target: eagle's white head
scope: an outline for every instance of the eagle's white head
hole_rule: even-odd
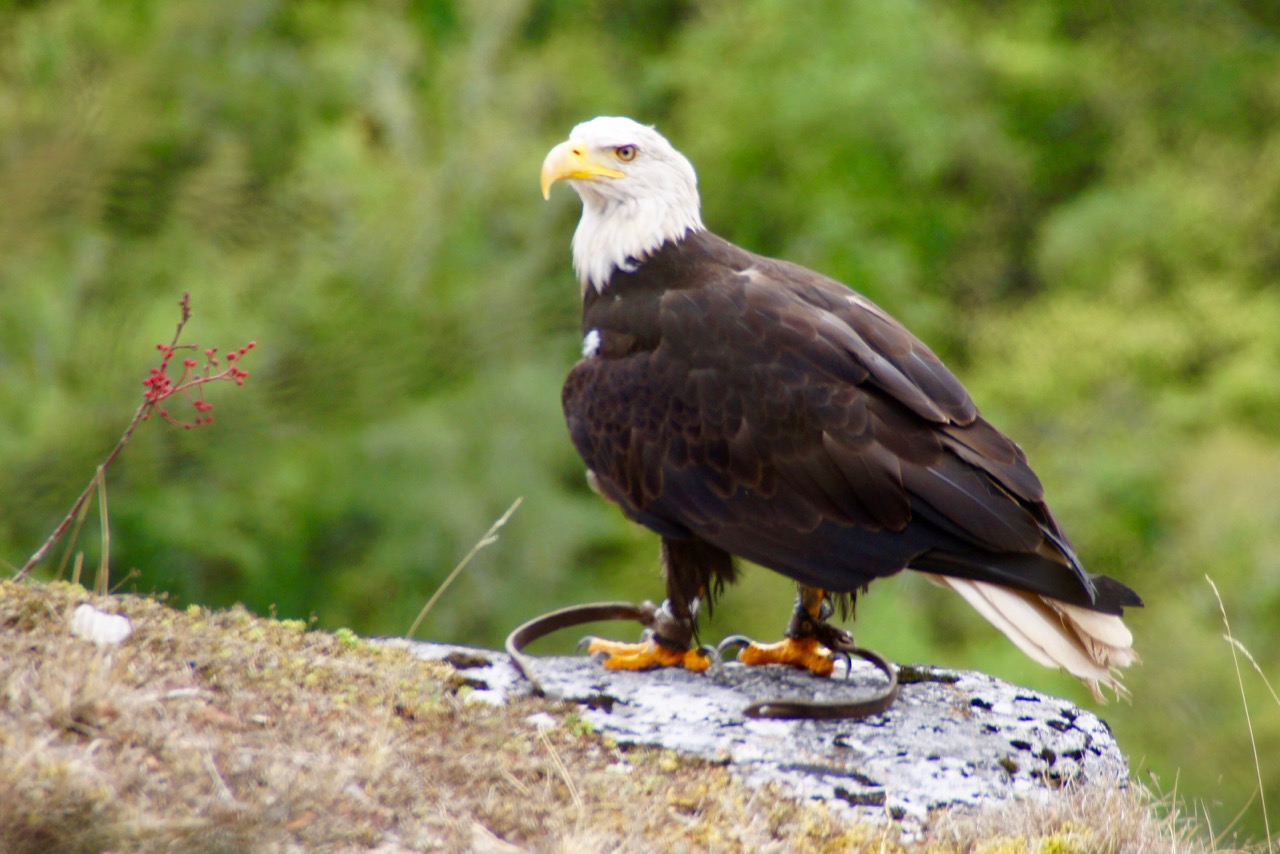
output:
[[[541,175],[542,194],[548,198],[552,184],[566,179],[583,201],[583,213],[572,242],[574,268],[585,290],[589,285],[602,292],[615,270],[629,271],[666,241],[680,241],[690,231],[703,229],[696,174],[690,162],[653,128],[628,118],[604,116],[576,125],[568,140],[551,149],[544,162]]]

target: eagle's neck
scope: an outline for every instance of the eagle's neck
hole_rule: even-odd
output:
[[[665,243],[682,241],[690,232],[703,230],[696,188],[675,196],[657,195],[643,197],[609,198],[588,191],[582,192],[583,212],[572,242],[573,263],[585,296],[588,287],[603,293],[615,271],[634,272],[638,265]]]

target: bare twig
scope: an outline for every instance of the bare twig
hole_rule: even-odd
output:
[[[128,444],[135,430],[155,404],[155,400],[146,400],[136,411],[117,444],[99,466],[91,480],[62,521],[45,542],[16,573],[15,580],[21,580],[26,577],[34,566],[45,558],[53,547],[58,542],[99,485],[105,472]],[[177,326],[170,347],[176,347],[184,327],[190,318],[189,294],[185,293],[181,302],[182,314]]]
[[[72,506],[62,521],[45,542],[16,573],[14,579],[19,581],[26,577],[35,565],[44,559],[61,538],[89,499],[99,487],[101,477],[128,443],[134,431],[152,404],[148,402],[140,406],[118,443],[104,461],[99,466],[94,476]]]

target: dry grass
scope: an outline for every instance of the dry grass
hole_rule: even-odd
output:
[[[369,645],[348,633],[309,632],[303,623],[262,620],[243,611],[172,610],[159,601],[133,597],[97,598],[78,586],[0,583],[0,852],[180,851],[658,851],[1202,851],[1176,818],[1162,817],[1137,789],[1064,799],[1052,807],[1021,807],[971,818],[940,816],[926,838],[906,845],[894,829],[857,823],[820,805],[738,785],[724,768],[657,750],[619,748],[590,733],[567,707],[529,699],[500,708],[468,701],[469,690],[448,666],[418,661],[403,651]],[[130,617],[136,634],[120,647],[101,649],[69,636],[69,613],[85,600]],[[547,712],[556,724],[540,730],[528,718]]]
[[[1023,803],[1014,803],[973,816],[951,814],[939,817],[930,828],[930,840],[944,851],[962,851],[989,854],[1014,854],[1025,851],[1047,854],[1093,854],[1097,852],[1224,852],[1197,838],[1194,828],[1166,803],[1158,805],[1142,787],[1132,786],[1122,790],[1080,789],[1048,803],[1033,806]]]

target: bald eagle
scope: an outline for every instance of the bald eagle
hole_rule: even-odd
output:
[[[582,199],[582,214],[571,245],[583,302],[583,358],[570,372],[561,394],[569,431],[596,490],[661,538],[666,597],[650,635],[638,645],[593,640],[610,668],[707,667],[708,657],[693,647],[698,611],[735,577],[735,555],[788,576],[800,585],[795,610],[784,641],[749,645],[738,657],[747,664],[788,663],[825,675],[833,671],[831,600],[846,605],[873,580],[910,569],[959,594],[1036,662],[1070,671],[1101,699],[1100,684],[1122,692],[1116,669],[1138,661],[1122,608],[1143,604],[1136,592],[1108,577],[1087,573],[1045,501],[1042,486],[1021,449],[982,417],[966,390],[930,349],[881,308],[843,284],[798,265],[752,254],[704,228],[695,171],[689,161],[653,128],[623,117],[600,117],[578,125],[544,160],[540,188],[547,199],[554,183],[566,180]]]

